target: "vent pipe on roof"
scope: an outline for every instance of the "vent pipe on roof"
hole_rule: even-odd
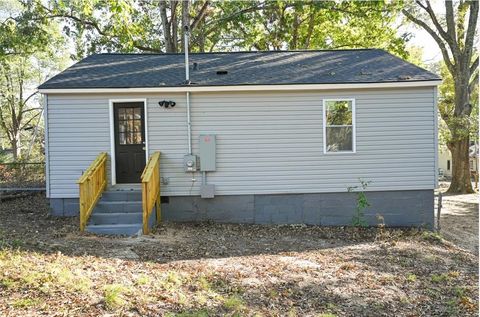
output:
[[[186,79],[185,83],[187,86],[190,85],[189,66],[189,28],[187,24],[184,29],[184,41],[185,69],[185,75]],[[191,129],[191,125],[190,102],[190,93],[188,90],[186,93],[187,119],[187,123],[188,145],[188,154],[192,155],[192,146]]]

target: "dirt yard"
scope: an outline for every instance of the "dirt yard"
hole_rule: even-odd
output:
[[[443,207],[441,211],[441,219],[440,223],[441,229],[440,234],[446,239],[461,247],[478,255],[479,253],[479,194],[455,195],[444,194],[443,199]],[[440,189],[443,193],[448,189],[449,183],[443,181],[440,185]]]
[[[429,232],[373,229],[329,228],[298,226],[272,226],[196,224],[164,224],[151,236],[136,238],[117,238],[99,237],[77,233],[78,218],[55,218],[48,216],[46,201],[40,195],[0,203],[0,316],[279,316],[478,316],[478,260],[476,256]]]

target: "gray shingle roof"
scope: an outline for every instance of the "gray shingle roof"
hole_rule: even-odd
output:
[[[210,53],[190,53],[190,77],[193,85],[203,86],[310,84],[365,83],[420,81],[439,80],[438,76],[379,49],[359,49],[355,50],[291,51]],[[42,84],[39,89],[96,88],[172,87],[185,85],[184,54],[100,54],[89,56]],[[227,74],[217,74],[218,71],[227,71]]]

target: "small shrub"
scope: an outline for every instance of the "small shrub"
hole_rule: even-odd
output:
[[[425,240],[430,242],[441,243],[443,242],[443,238],[439,233],[435,232],[428,231],[424,231],[422,234],[422,238]]]
[[[365,181],[359,178],[360,186],[347,187],[348,192],[355,192],[356,189],[360,189],[356,193],[357,198],[356,199],[357,203],[354,215],[352,219],[352,225],[355,227],[367,227],[368,225],[365,219],[364,212],[366,208],[370,206],[365,191],[370,183],[370,181]]]

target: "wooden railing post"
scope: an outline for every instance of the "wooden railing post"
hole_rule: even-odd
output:
[[[142,193],[143,225],[143,234],[149,234],[149,221],[153,208],[155,208],[156,212],[157,223],[159,223],[161,214],[160,205],[160,152],[154,152],[150,157],[146,165],[141,177],[142,183]]]
[[[80,216],[80,230],[83,232],[93,209],[107,185],[106,177],[107,169],[106,164],[107,158],[107,154],[103,152],[99,154],[86,171],[82,175],[77,182],[79,185],[79,194]]]

